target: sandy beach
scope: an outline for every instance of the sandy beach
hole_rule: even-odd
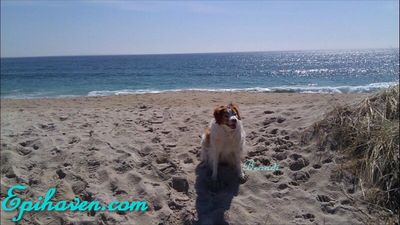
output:
[[[36,199],[52,187],[57,187],[56,200],[69,200],[75,197],[107,203],[113,200],[139,200],[148,202],[149,208],[148,212],[47,212],[27,212],[19,224],[185,224],[363,224],[376,217],[368,214],[367,206],[351,199],[358,199],[360,191],[335,179],[335,173],[341,158],[340,153],[329,151],[318,151],[312,143],[302,144],[301,138],[306,130],[336,106],[360,102],[367,94],[306,94],[284,93],[217,92],[171,92],[156,94],[144,94],[106,97],[86,97],[55,99],[1,100],[1,199],[4,200],[7,189],[16,184],[22,184],[29,188],[21,194],[27,199]],[[206,169],[199,164],[200,136],[211,120],[214,107],[232,102],[239,104],[246,135],[246,149],[245,158],[253,160],[260,165],[279,164],[280,171],[245,171],[249,179],[241,185],[232,177],[230,168],[221,167],[221,176],[225,185],[216,191],[208,187],[209,176]],[[10,219],[16,214],[2,212],[1,224],[14,224]]]

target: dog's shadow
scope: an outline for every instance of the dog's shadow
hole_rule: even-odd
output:
[[[211,180],[211,170],[204,163],[200,163],[196,168],[196,180],[195,187],[197,195],[196,204],[198,219],[195,224],[200,225],[206,224],[207,225],[219,225],[230,224],[225,220],[224,213],[230,208],[233,197],[238,194],[239,186],[240,183],[235,169],[226,165],[219,165],[218,174],[218,187],[215,187]]]

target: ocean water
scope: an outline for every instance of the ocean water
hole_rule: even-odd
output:
[[[369,92],[377,90],[399,83],[399,49],[377,49],[373,50],[301,51],[237,53],[181,54],[157,55],[96,56],[41,57],[23,58],[1,58],[1,98],[29,98],[116,95],[188,90],[286,92],[317,93],[336,93]]]

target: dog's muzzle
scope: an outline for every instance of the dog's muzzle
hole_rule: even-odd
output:
[[[235,118],[233,118],[229,120],[228,128],[229,127],[232,129],[236,129],[237,121],[237,119]]]

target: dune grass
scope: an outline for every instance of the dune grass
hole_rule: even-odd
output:
[[[395,214],[399,213],[400,190],[399,189],[399,119],[399,85],[392,87],[368,97],[356,105],[336,107],[333,111],[328,114],[326,118],[314,125],[313,130],[313,136],[318,138],[317,145],[320,150],[324,149],[337,150],[341,151],[348,157],[344,167],[353,173],[359,180],[359,184],[367,201],[382,206]]]

